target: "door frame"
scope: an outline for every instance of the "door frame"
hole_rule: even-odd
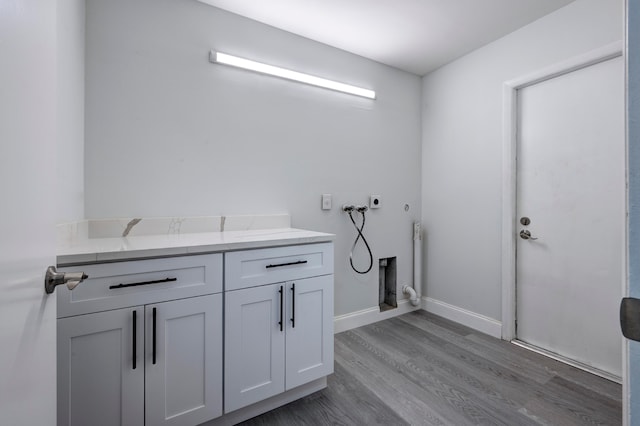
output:
[[[625,216],[623,232],[623,258],[620,266],[623,271],[622,296],[626,297],[630,294],[629,281],[629,217],[630,213],[629,192],[630,179],[629,172],[630,143],[629,136],[629,67],[628,50],[629,39],[628,0],[625,0],[625,27],[624,40],[618,41],[516,79],[503,83],[503,136],[502,211],[502,251],[501,255],[502,265],[501,277],[502,297],[501,309],[502,331],[502,340],[513,341],[516,336],[516,226],[516,175],[517,131],[517,91],[528,86],[615,58],[622,56],[624,61],[625,109],[625,202],[624,208]],[[622,338],[622,425],[627,426],[631,424],[631,405],[630,384],[629,340]]]
[[[516,190],[517,116],[517,90],[593,65],[622,56],[624,47],[622,41],[618,41],[518,78],[503,83],[503,128],[502,225],[502,339],[509,341],[516,339],[516,226]],[[624,269],[623,276],[627,278],[626,267],[626,257],[627,249],[626,229],[623,229],[624,261],[620,266]],[[623,349],[623,378],[626,374],[626,354]],[[626,294],[626,284],[622,294]],[[629,173],[625,169],[625,177]]]
[[[503,137],[502,212],[502,316],[502,340],[513,341],[516,336],[516,220],[516,169],[517,137],[517,91],[528,86],[612,59],[623,56],[624,48],[623,41],[618,41],[602,47],[516,79],[503,83]],[[629,382],[629,364],[628,341],[622,338],[622,361],[623,425],[630,425]],[[628,295],[628,256],[629,252],[627,228],[627,221],[625,218],[623,232],[623,258],[620,266],[623,270],[622,295]],[[625,182],[629,181],[629,171],[628,162],[625,157]],[[624,211],[628,213],[628,190],[626,191]],[[625,151],[628,157],[628,135],[625,142]]]

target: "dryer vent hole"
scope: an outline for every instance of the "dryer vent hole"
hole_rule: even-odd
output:
[[[397,278],[397,274],[396,257],[390,257],[388,258],[383,258],[379,259],[379,307],[381,312],[396,308],[397,308],[396,288]]]

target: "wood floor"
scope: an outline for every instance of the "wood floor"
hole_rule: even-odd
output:
[[[329,377],[328,388],[248,421],[242,425],[507,425],[620,425],[622,416],[620,385],[582,371],[506,342],[493,338],[424,311],[418,311],[338,334],[335,338],[335,374]]]

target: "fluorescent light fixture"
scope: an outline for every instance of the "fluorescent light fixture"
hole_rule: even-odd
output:
[[[242,58],[212,50],[210,53],[210,62],[223,64],[245,69],[307,84],[355,95],[371,99],[376,99],[375,91],[354,86],[298,72]]]

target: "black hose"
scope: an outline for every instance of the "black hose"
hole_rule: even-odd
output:
[[[358,234],[352,246],[349,258],[351,267],[356,273],[361,274],[366,274],[372,269],[373,265],[373,257],[372,252],[362,232],[365,225],[365,211],[359,211],[362,215],[362,224],[359,228],[352,215],[352,210],[349,210],[348,213],[351,220],[358,233]],[[356,268],[353,263],[353,252],[360,238],[361,238],[365,245],[367,249],[369,254],[370,262],[368,269],[365,271],[361,271]]]

